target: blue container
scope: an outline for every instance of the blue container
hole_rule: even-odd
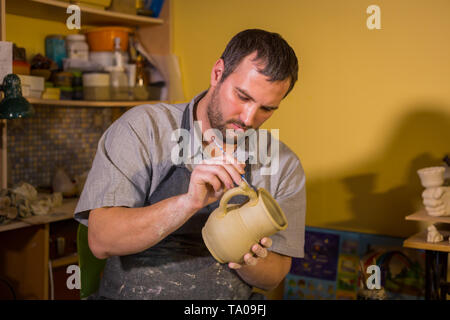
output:
[[[45,42],[45,53],[47,57],[51,59],[56,63],[57,63],[59,69],[63,69],[63,61],[67,56],[64,37],[61,35],[51,35],[46,37]]]
[[[164,0],[146,0],[145,3],[145,8],[152,11],[152,15],[151,16],[156,18],[159,17],[162,7],[164,3]]]

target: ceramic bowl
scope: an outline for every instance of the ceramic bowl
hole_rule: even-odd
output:
[[[430,167],[419,169],[417,172],[420,178],[422,186],[426,188],[437,187],[442,186],[444,183],[444,176],[445,168],[443,167],[438,166],[436,167]]]

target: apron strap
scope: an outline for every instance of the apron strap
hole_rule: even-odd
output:
[[[190,129],[190,117],[189,115],[190,109],[188,104],[183,113],[181,125],[181,128],[186,130],[189,131]],[[179,158],[182,159],[183,159],[184,154],[183,153],[183,148],[180,148],[179,154]],[[182,141],[183,137],[181,136],[180,136],[177,143],[180,144]],[[179,164],[181,165],[174,166],[177,167],[184,167],[184,163]]]
[[[185,109],[183,113],[182,121],[181,126],[181,128],[189,131],[190,129],[190,117],[189,113],[190,113],[189,106],[191,105],[188,105]]]

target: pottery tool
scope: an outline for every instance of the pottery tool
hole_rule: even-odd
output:
[[[241,177],[244,182],[250,187],[256,191],[256,188],[253,186],[246,180],[245,175],[246,174],[241,174]],[[212,135],[211,139],[217,147],[221,150],[224,155],[225,153],[225,152],[223,148],[215,141],[215,137],[213,136]]]

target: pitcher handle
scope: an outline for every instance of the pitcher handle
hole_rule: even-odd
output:
[[[227,205],[231,198],[237,195],[243,195],[249,197],[250,202],[250,206],[256,204],[258,197],[257,193],[249,186],[248,186],[243,180],[239,186],[229,190],[224,194],[220,201],[220,205],[219,205],[222,210],[224,216],[227,212]],[[254,204],[251,203],[253,202]]]

